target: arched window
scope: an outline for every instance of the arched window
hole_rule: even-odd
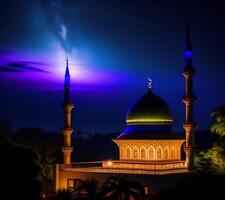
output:
[[[143,146],[141,149],[141,159],[146,159],[146,150]]]
[[[162,147],[161,146],[157,148],[157,159],[162,159]]]
[[[151,146],[149,149],[149,158],[150,160],[154,160],[155,158],[155,152],[154,147]]]
[[[170,155],[171,159],[174,159],[175,157],[175,151],[173,147],[171,149]]]
[[[167,147],[165,147],[164,152],[164,159],[169,159],[169,148]]]
[[[138,148],[136,147],[134,147],[133,152],[133,158],[138,158]]]
[[[131,156],[131,151],[130,147],[127,147],[126,150],[126,158],[130,158]]]

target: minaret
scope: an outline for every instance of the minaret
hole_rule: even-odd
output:
[[[70,99],[70,76],[68,63],[68,59],[67,57],[66,64],[65,80],[64,85],[64,100],[63,104],[64,110],[64,126],[63,131],[64,141],[64,145],[61,149],[63,154],[63,163],[66,164],[70,164],[71,162],[71,154],[73,150],[73,149],[71,146],[71,137],[73,130],[71,126],[71,112],[74,106]]]
[[[194,130],[196,126],[196,125],[193,120],[193,102],[194,102],[196,98],[193,93],[193,82],[192,78],[195,73],[195,71],[192,64],[192,45],[191,41],[189,24],[187,22],[186,35],[187,33],[186,43],[185,60],[186,58],[185,68],[183,72],[183,75],[185,79],[186,83],[186,92],[184,98],[183,96],[183,101],[185,105],[185,114],[186,112],[185,121],[182,127],[185,129],[186,139],[185,148],[184,148],[186,155],[186,165],[190,171],[192,170],[194,162],[194,146],[195,148],[194,139]]]

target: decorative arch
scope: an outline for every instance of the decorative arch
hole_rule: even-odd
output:
[[[167,145],[164,149],[164,159],[167,160],[169,159],[169,147]]]
[[[171,159],[175,159],[175,148],[173,146],[170,151],[170,157]]]
[[[126,147],[126,158],[129,158],[127,159],[131,158],[131,149],[128,145],[128,147]]]
[[[139,157],[139,151],[138,147],[135,146],[133,149],[133,157],[134,159],[138,159]]]
[[[159,146],[156,151],[156,156],[157,160],[162,160],[163,158],[163,150],[161,146]]]
[[[149,160],[154,160],[155,158],[155,148],[152,146],[150,146],[148,151],[149,153]]]
[[[146,159],[147,157],[147,153],[145,152],[147,152],[145,147],[142,146],[140,149],[140,158],[142,159]]]

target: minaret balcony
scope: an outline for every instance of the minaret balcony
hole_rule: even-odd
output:
[[[192,95],[193,96],[185,96],[183,97],[183,101],[185,104],[189,104],[189,105],[193,103],[196,99],[196,96]]]
[[[196,123],[194,122],[189,122],[191,121],[187,122],[184,122],[183,127],[186,131],[187,130],[192,131],[195,127],[196,129]]]
[[[64,147],[61,147],[62,152],[66,154],[70,154],[73,150],[73,147],[66,146],[62,146]]]
[[[191,77],[195,74],[195,70],[192,68],[188,69],[187,67],[183,72],[183,76],[186,78]]]
[[[74,107],[74,103],[69,101],[70,102],[63,102],[62,104],[65,108],[65,106],[69,106]]]
[[[71,128],[66,127],[62,130],[64,136],[65,135],[71,135],[73,133],[73,129]]]
[[[72,103],[64,103],[63,106],[66,112],[71,112],[74,107],[74,104]]]

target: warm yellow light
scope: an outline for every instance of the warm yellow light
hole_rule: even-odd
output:
[[[107,164],[108,166],[112,166],[113,163],[112,160],[108,160]]]
[[[125,121],[129,124],[130,123],[160,123],[164,124],[165,122],[165,124],[172,123],[172,120],[170,119],[161,119],[147,118],[143,118],[139,119],[128,119]]]
[[[149,118],[146,118],[142,119],[128,119],[127,122],[172,122],[172,120],[170,119],[155,119]]]

